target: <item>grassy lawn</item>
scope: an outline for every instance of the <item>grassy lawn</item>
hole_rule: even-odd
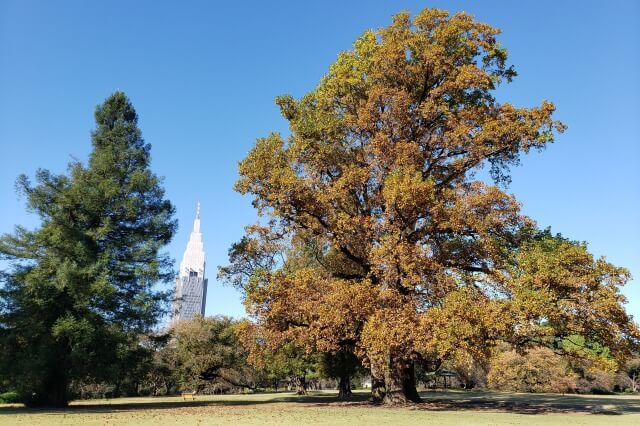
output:
[[[368,393],[358,392],[352,402],[337,402],[334,392],[316,392],[306,397],[297,397],[288,393],[245,395],[201,396],[194,401],[184,401],[178,397],[144,398],[124,398],[108,400],[77,401],[65,410],[46,410],[26,409],[20,406],[0,405],[0,425],[118,425],[122,424],[149,425],[306,425],[335,424],[370,425],[557,425],[640,425],[640,396],[587,396],[543,394],[520,394],[474,391],[440,391],[422,393],[425,404],[397,408],[377,407],[366,403]]]

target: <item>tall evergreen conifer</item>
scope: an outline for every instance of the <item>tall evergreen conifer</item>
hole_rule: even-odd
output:
[[[38,170],[34,186],[25,175],[18,178],[17,187],[26,196],[28,209],[41,217],[42,225],[33,231],[17,226],[14,233],[0,237],[0,254],[11,266],[0,274],[0,378],[21,393],[26,403],[33,405],[66,405],[69,399],[69,388],[72,381],[81,379],[108,380],[117,384],[128,368],[134,368],[140,351],[136,337],[154,325],[163,311],[168,294],[155,290],[155,283],[170,280],[172,276],[172,262],[161,250],[172,238],[177,225],[172,204],[165,199],[161,181],[150,169],[150,145],[144,141],[137,126],[138,116],[129,99],[121,92],[116,92],[95,110],[96,128],[92,135],[93,150],[87,166],[77,162],[71,163],[67,175],[55,175],[46,170]]]

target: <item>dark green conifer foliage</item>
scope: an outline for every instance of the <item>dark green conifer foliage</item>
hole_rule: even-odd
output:
[[[17,187],[26,197],[28,209],[41,218],[41,226],[33,231],[17,226],[14,233],[0,237],[0,255],[10,266],[0,274],[0,380],[19,391],[25,401],[32,405],[65,405],[69,398],[69,387],[73,380],[107,380],[117,384],[129,368],[135,368],[141,349],[137,343],[138,334],[149,330],[157,321],[165,308],[168,294],[155,289],[155,283],[170,280],[173,275],[172,262],[161,250],[172,238],[177,225],[172,204],[165,199],[161,181],[150,169],[150,145],[144,141],[137,126],[138,116],[124,92],[116,92],[95,110],[96,128],[92,135],[93,150],[87,166],[78,162],[70,163],[67,174],[55,175],[45,170],[38,170],[34,186],[25,175],[18,178]]]

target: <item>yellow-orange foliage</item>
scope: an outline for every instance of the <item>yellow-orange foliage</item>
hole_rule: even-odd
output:
[[[341,53],[317,87],[299,100],[285,95],[276,100],[290,126],[291,136],[286,139],[275,133],[260,140],[240,164],[237,191],[253,195],[253,205],[270,220],[266,228],[252,227],[243,243],[232,248],[232,265],[221,270],[222,275],[233,281],[238,272],[254,271],[235,282],[246,290],[246,305],[266,334],[265,342],[297,341],[311,350],[334,350],[342,344],[354,345],[365,362],[380,363],[390,373],[394,364],[434,357],[455,356],[458,351],[486,358],[491,342],[520,335],[524,341],[561,330],[563,320],[568,331],[612,336],[611,342],[624,340],[626,318],[616,286],[623,283],[625,275],[608,264],[581,258],[590,273],[577,278],[558,272],[542,283],[534,271],[523,270],[514,255],[523,238],[530,234],[534,223],[520,213],[517,201],[498,187],[473,178],[478,169],[488,166],[494,180],[502,184],[509,181],[508,166],[517,163],[521,154],[546,146],[565,126],[552,118],[554,105],[546,101],[533,108],[519,108],[507,103],[498,103],[490,93],[503,81],[510,81],[516,73],[506,64],[507,53],[494,38],[500,31],[463,14],[427,8],[412,19],[405,12],[395,16],[390,27],[364,33],[349,51]],[[604,269],[621,277],[599,285],[597,272]],[[609,320],[598,322],[595,317],[605,310],[620,327],[606,330]],[[565,322],[567,316],[584,315],[589,308],[595,313],[585,322]],[[403,379],[387,375],[387,389],[393,393]],[[241,256],[244,246],[264,248]],[[286,261],[274,261],[276,251],[288,255]],[[578,283],[583,277],[591,281],[584,289]],[[287,241],[294,241],[295,257],[288,247]],[[558,299],[567,295],[576,299],[571,303]],[[283,245],[278,248],[268,245],[277,240]]]

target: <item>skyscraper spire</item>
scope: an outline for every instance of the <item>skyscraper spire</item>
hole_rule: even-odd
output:
[[[205,310],[207,286],[208,281],[205,277],[205,255],[202,236],[200,229],[200,203],[198,200],[196,214],[193,227],[180,267],[179,275],[176,281],[175,297],[173,308],[172,322],[174,323],[180,320],[193,318],[194,315],[199,314],[204,316]]]
[[[194,220],[194,224],[193,229],[192,236],[194,232],[195,233],[200,233],[200,203],[198,200],[197,205],[196,216]]]
[[[190,272],[197,272],[200,276],[204,276],[205,266],[205,255],[200,224],[200,205],[198,201],[197,210],[189,240],[186,247],[180,267],[180,276],[188,276]]]

